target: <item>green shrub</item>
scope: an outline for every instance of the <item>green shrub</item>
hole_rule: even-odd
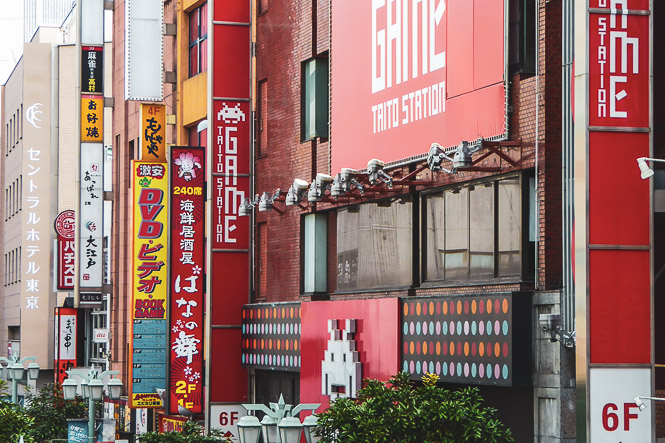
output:
[[[483,401],[477,388],[468,388],[455,391],[447,390],[436,385],[438,379],[436,375],[429,374],[423,377],[423,386],[416,386],[405,373],[400,373],[386,382],[368,379],[365,386],[358,393],[357,399],[340,398],[333,402],[328,410],[318,415],[317,435],[321,436],[321,443],[456,443],[460,442],[489,443],[514,442],[510,431],[497,419],[496,409],[482,406]]]

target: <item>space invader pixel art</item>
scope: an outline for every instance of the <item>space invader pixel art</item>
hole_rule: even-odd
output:
[[[339,398],[355,398],[357,390],[361,388],[362,376],[362,365],[359,361],[359,354],[356,349],[356,341],[354,337],[356,330],[356,320],[347,318],[344,322],[344,329],[340,330],[337,320],[328,320],[328,331],[330,335],[322,364],[322,395],[327,395],[332,400]]]

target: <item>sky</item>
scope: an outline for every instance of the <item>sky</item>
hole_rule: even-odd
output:
[[[0,84],[4,84],[11,73],[16,63],[21,58],[23,43],[23,1],[19,0],[0,0]]]

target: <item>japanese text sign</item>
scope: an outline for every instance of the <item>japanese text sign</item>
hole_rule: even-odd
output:
[[[82,46],[81,65],[81,92],[84,94],[103,94],[103,46]]]
[[[55,381],[62,383],[67,377],[66,371],[76,366],[77,342],[77,310],[72,308],[56,308],[55,325]]]
[[[101,288],[103,281],[103,162],[104,149],[102,143],[82,143],[80,154],[81,176],[80,183],[80,220],[81,224],[80,233],[80,288]]]
[[[141,159],[147,161],[166,162],[166,106],[158,104],[144,104],[141,104],[141,134],[140,139],[141,155]]]
[[[205,150],[201,148],[184,147],[174,147],[171,151],[172,166],[171,173],[171,294],[171,317],[170,332],[171,336],[170,397],[169,407],[171,413],[177,414],[179,404],[195,414],[203,411],[203,314],[204,308],[203,275],[205,251],[204,192]]]
[[[56,219],[54,225],[58,238],[58,272],[57,289],[62,290],[71,290],[74,288],[75,270],[75,213],[71,210],[65,210],[60,213]]]
[[[104,109],[103,104],[103,97],[92,95],[81,95],[81,142],[92,142],[103,143],[103,113]]]
[[[134,161],[132,165],[134,202],[133,207],[133,229],[132,344],[131,364],[132,378],[130,401],[130,407],[161,407],[161,401],[155,390],[165,389],[167,329],[166,321],[167,315],[166,301],[168,285],[167,281],[168,201],[167,197],[168,187],[167,164],[141,161]]]

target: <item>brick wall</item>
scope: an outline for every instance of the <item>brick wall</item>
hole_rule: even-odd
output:
[[[267,80],[267,97],[265,129],[267,133],[267,146],[256,160],[255,191],[259,193],[281,188],[284,192],[296,177],[310,181],[318,172],[333,174],[339,171],[330,171],[330,152],[327,140],[300,142],[301,62],[330,49],[329,1],[306,1],[270,2],[268,11],[257,18],[257,81]],[[510,139],[520,142],[520,146],[506,151],[511,158],[522,161],[517,168],[512,168],[499,159],[488,159],[488,164],[499,160],[506,171],[535,168],[536,120],[539,119],[538,131],[539,207],[538,282],[541,288],[559,288],[561,283],[561,187],[560,64],[561,3],[557,0],[546,3],[542,0],[539,7],[540,40],[539,49],[540,77],[537,83],[535,76],[517,74],[511,77],[509,88],[510,105],[509,122]],[[256,212],[256,222],[266,223],[266,244],[268,249],[266,270],[267,286],[264,300],[271,302],[295,300],[300,299],[300,222],[303,211],[290,206],[283,216],[275,212]],[[419,289],[415,291],[379,292],[380,296],[426,295],[459,293],[496,292],[532,289],[532,284],[499,284],[438,289]],[[328,264],[328,284],[330,293],[334,292],[336,283],[336,218],[332,212],[329,219]],[[430,187],[447,185],[493,175],[488,172],[461,172],[457,175],[436,174]],[[333,295],[337,298],[378,296],[372,294]],[[423,180],[430,178],[431,173],[427,169],[418,175]],[[536,82],[539,89],[539,106],[536,114]],[[318,210],[333,208],[331,204],[318,204]],[[405,168],[392,173],[405,175],[409,168]],[[331,100],[335,99],[335,85],[331,86]]]

